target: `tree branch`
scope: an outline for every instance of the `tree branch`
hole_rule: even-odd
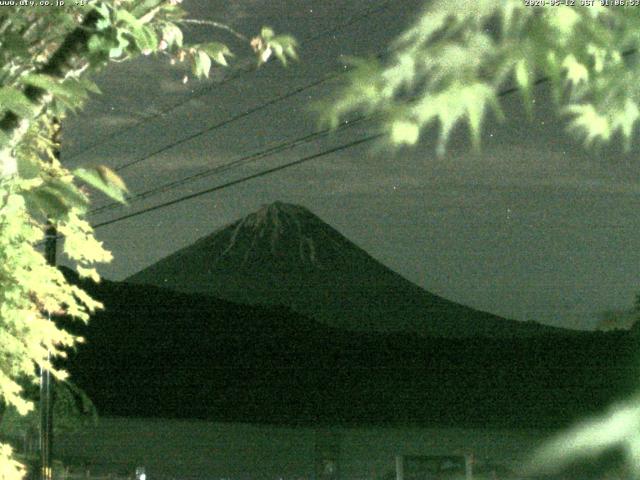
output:
[[[212,26],[229,32],[244,42],[249,42],[249,39],[229,26],[218,22],[209,20],[189,19],[182,19],[175,23],[189,24],[202,25]]]
[[[92,30],[99,18],[99,13],[93,9],[85,17],[81,25],[70,32],[58,48],[44,65],[35,71],[35,73],[47,75],[60,79],[64,78],[66,72],[72,68],[72,62],[87,45]],[[29,120],[21,118],[13,112],[8,110],[0,120],[0,130],[6,135],[10,137],[8,144],[0,152],[0,158],[9,151],[13,149],[23,136],[28,128]],[[26,86],[23,92],[28,99],[39,108],[38,114],[42,113],[50,99],[45,89],[33,86]]]

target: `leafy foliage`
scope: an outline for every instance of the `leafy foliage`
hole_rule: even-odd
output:
[[[80,275],[99,280],[94,264],[109,261],[112,257],[95,238],[91,227],[84,217],[90,201],[87,185],[119,201],[124,201],[127,191],[123,181],[111,170],[104,166],[84,167],[71,172],[57,161],[59,120],[68,112],[81,108],[90,95],[100,92],[88,77],[114,61],[125,61],[141,55],[159,54],[168,57],[172,63],[190,61],[196,78],[207,77],[213,65],[225,66],[232,52],[223,44],[214,42],[200,45],[186,46],[180,24],[184,16],[179,0],[98,0],[73,8],[18,6],[0,10],[0,411],[8,407],[23,415],[33,409],[20,384],[37,381],[35,366],[50,370],[56,378],[65,379],[65,372],[51,363],[47,358],[58,358],[82,339],[57,326],[50,317],[63,314],[84,321],[101,305],[79,288],[69,284],[57,269],[48,265],[38,247],[43,241],[48,226],[54,226],[64,239],[64,252],[76,265]],[[263,29],[260,39],[284,63],[295,56],[295,42],[290,37],[274,35],[270,29]],[[18,464],[10,460],[11,452],[8,446],[0,445],[0,479],[18,479],[24,472]],[[260,62],[266,61],[264,51],[258,57]]]
[[[297,59],[296,49],[297,43],[293,37],[286,35],[281,35],[277,36],[271,28],[267,27],[263,27],[260,35],[256,37],[252,40],[251,45],[254,50],[258,55],[259,61],[259,65],[268,61],[272,54],[275,56],[286,66],[288,58]]]
[[[414,25],[401,35],[392,46],[388,61],[383,64],[375,61],[357,61],[350,79],[326,111],[326,120],[334,125],[354,110],[383,113],[390,141],[394,144],[415,144],[423,130],[435,124],[440,128],[438,152],[443,153],[451,131],[457,124],[467,123],[474,147],[479,145],[483,120],[489,110],[500,119],[499,93],[510,87],[518,87],[527,112],[534,106],[533,88],[540,79],[548,80],[560,114],[568,117],[568,128],[582,138],[587,146],[597,142],[608,142],[618,135],[629,149],[635,125],[639,117],[640,88],[635,80],[640,73],[640,65],[634,58],[640,39],[640,10],[634,6],[606,7],[573,7],[531,8],[520,0],[469,0],[454,3],[439,0],[431,3]]]
[[[85,393],[73,383],[69,381],[54,383],[53,404],[53,426],[54,434],[75,431],[82,426],[96,424],[98,419],[97,411],[93,403]],[[37,388],[30,388],[26,387],[26,396],[34,402],[35,408],[26,415],[19,414],[15,408],[9,406],[3,415],[0,425],[0,431],[5,434],[19,435],[25,432],[37,432],[40,424],[38,397],[39,392]]]
[[[640,398],[635,398],[630,401],[618,404],[605,415],[585,421],[558,435],[541,446],[534,454],[524,469],[528,473],[544,471],[549,473],[588,457],[597,457],[608,451],[616,448],[621,450],[626,458],[629,472],[622,478],[638,478],[640,474],[640,440],[638,436],[638,429],[640,425]]]
[[[416,22],[396,40],[386,63],[357,60],[349,80],[325,112],[325,120],[335,126],[352,111],[383,114],[390,142],[395,145],[416,144],[423,130],[437,123],[441,129],[437,151],[442,154],[453,128],[462,122],[468,125],[473,144],[477,147],[480,142],[482,124],[488,110],[502,119],[498,98],[514,86],[520,93],[526,110],[531,112],[534,104],[533,87],[542,81],[548,81],[558,112],[568,118],[568,128],[584,141],[585,146],[611,141],[618,136],[629,149],[640,113],[640,87],[637,82],[640,72],[637,52],[640,46],[640,10],[630,2],[614,6],[558,6],[538,8],[528,6],[521,0],[468,0],[459,2],[433,1]],[[560,435],[538,451],[530,467],[535,470],[541,466],[556,467],[615,448],[623,450],[629,461],[629,469],[634,478],[640,477],[640,399],[636,398],[614,407],[608,415],[585,423]]]
[[[113,199],[125,204],[125,198],[124,194],[127,190],[126,186],[122,180],[112,170],[105,166],[99,166],[92,168],[79,168],[74,171],[74,175]]]
[[[0,444],[0,478],[5,479],[23,478],[26,472],[25,467],[13,458],[12,449],[8,444]]]

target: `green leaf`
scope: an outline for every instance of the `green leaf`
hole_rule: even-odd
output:
[[[515,69],[515,75],[518,86],[522,89],[525,90],[529,89],[531,83],[530,80],[530,75],[528,65],[526,59],[522,59],[517,62]]]
[[[112,26],[111,22],[108,18],[102,17],[96,23],[96,30],[100,31],[104,31],[111,27]]]
[[[96,94],[100,94],[102,93],[98,85],[89,79],[85,77],[83,77],[78,80],[81,85],[86,91],[91,92]]]
[[[22,82],[28,85],[41,88],[55,94],[56,92],[60,91],[60,81],[57,79],[48,75],[44,75],[35,73],[25,75],[21,78]]]
[[[46,216],[50,218],[60,218],[65,216],[69,212],[69,207],[55,190],[47,187],[42,187],[35,189],[23,192],[23,196],[28,207],[31,210],[39,211]]]
[[[566,70],[566,75],[568,82],[574,86],[578,85],[581,82],[588,82],[589,78],[589,73],[585,65],[579,62],[573,54],[568,54],[564,59],[562,63],[562,67]]]
[[[143,25],[138,28],[134,28],[131,33],[138,47],[141,52],[148,52],[157,50],[158,41],[155,32],[150,28]]]
[[[95,282],[95,283],[99,283],[100,281],[100,277],[96,269],[94,268],[86,268],[79,265],[76,268],[80,277],[83,278],[89,278]]]
[[[392,123],[391,128],[391,139],[394,144],[399,145],[413,145],[418,141],[420,132],[419,126],[415,123],[403,120],[399,120]]]
[[[10,141],[10,136],[5,133],[4,131],[0,130],[0,147],[4,146],[6,144]]]
[[[104,2],[103,2],[96,4],[98,5],[94,7],[97,12],[104,18],[109,18],[110,16],[110,11],[108,5]]]
[[[59,218],[67,214],[71,208],[76,208],[84,212],[89,204],[88,198],[73,184],[57,178],[47,180],[45,184],[36,188],[23,192],[23,196],[31,209],[35,209],[40,211],[47,216]]]
[[[532,87],[530,66],[526,59],[520,59],[515,66],[515,77],[517,84],[521,91],[526,112],[530,120],[533,118],[533,104],[531,96],[532,91]]]
[[[560,107],[563,92],[562,77],[562,68],[555,52],[553,51],[549,51],[546,56],[544,65],[546,74],[550,78],[552,86],[552,96],[556,107]]]
[[[211,58],[203,51],[199,50],[194,57],[193,74],[198,78],[207,77],[208,79],[211,66]]]
[[[226,45],[219,42],[212,42],[210,43],[202,44],[198,46],[198,49],[203,51],[207,53],[210,58],[217,63],[223,66],[229,66],[225,57],[232,57],[233,55],[229,48]]]
[[[34,159],[24,155],[18,155],[17,158],[17,162],[18,172],[21,178],[29,180],[38,177],[41,171],[40,166],[38,161]]]
[[[78,108],[87,97],[87,88],[77,80],[72,78],[67,79],[63,81],[47,75],[41,74],[29,74],[22,77],[21,81],[26,84],[41,88],[52,94],[55,98],[63,103],[67,108],[74,109]]]
[[[140,21],[131,13],[121,8],[117,10],[117,21],[121,21],[130,26],[134,27],[139,28],[141,25]]]
[[[584,137],[584,142],[585,146],[590,146],[594,141],[601,140],[607,142],[611,136],[611,130],[609,122],[607,118],[596,110],[592,104],[572,104],[564,109],[564,113],[574,116],[569,123],[568,129],[574,131],[579,135]]]
[[[581,16],[572,8],[561,8],[557,9],[545,9],[544,12],[548,22],[556,31],[555,34],[557,41],[563,44],[570,40],[574,32],[576,26],[579,22]]]
[[[106,53],[115,45],[114,42],[100,35],[93,34],[90,38],[87,44],[87,47],[90,53],[95,54],[102,54]]]
[[[132,15],[138,18],[143,16],[156,7],[161,4],[165,0],[143,0],[145,1],[137,2],[136,6],[131,10]]]
[[[8,111],[8,110],[13,112],[20,117],[27,118],[31,118],[35,112],[35,107],[27,97],[20,91],[12,87],[7,86],[0,88],[0,110]]]
[[[260,36],[267,42],[274,37],[275,34],[273,29],[269,27],[263,26],[265,27],[262,27]]]
[[[178,47],[183,47],[183,33],[181,29],[175,25],[169,24],[163,28],[162,33],[162,37],[167,43],[170,47],[174,45]]]
[[[108,196],[117,201],[126,204],[125,193],[127,193],[127,189],[121,178],[112,170],[104,166],[99,166],[90,168],[79,168],[74,171],[74,175]]]
[[[116,59],[120,58],[123,55],[124,51],[122,46],[119,45],[114,47],[109,50],[109,58]]]
[[[130,44],[130,40],[126,37],[131,33],[124,29],[118,28],[116,36],[116,41],[114,45],[109,52],[109,58],[118,58],[122,56],[124,52]]]
[[[297,60],[298,58],[296,50],[297,42],[293,37],[285,35],[280,35],[272,38],[269,42],[268,46],[272,48],[274,53],[284,66],[287,64],[287,57]]]
[[[287,59],[284,53],[284,49],[281,45],[277,43],[271,42],[269,46],[272,50],[277,58],[281,61],[282,64],[286,66],[287,62]]]
[[[173,5],[165,3],[162,7],[162,11],[164,20],[172,22],[178,21],[186,16],[185,10],[178,5]]]
[[[94,9],[99,13],[101,17],[96,23],[96,29],[99,31],[103,31],[109,29],[112,25],[112,20],[111,13],[107,4],[105,3],[99,3]]]
[[[640,110],[638,107],[637,103],[630,99],[627,99],[624,106],[614,113],[612,121],[612,131],[620,130],[623,137],[624,150],[628,152],[631,147],[631,140],[633,133],[634,126],[640,117]]]
[[[29,49],[28,45],[22,36],[16,32],[10,30],[2,35],[2,50],[10,53],[10,56],[18,56],[23,57],[29,56]]]
[[[44,187],[56,193],[63,202],[70,207],[74,207],[83,210],[87,208],[89,204],[88,198],[77,187],[71,183],[63,181],[59,179],[53,179],[46,182],[45,187]]]

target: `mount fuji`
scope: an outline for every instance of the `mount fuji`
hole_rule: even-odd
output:
[[[205,294],[244,304],[282,305],[332,327],[345,330],[369,332],[403,332],[429,336],[456,338],[471,337],[521,337],[560,332],[564,330],[536,323],[510,320],[456,303],[424,290],[382,264],[304,207],[276,201],[204,237],[128,278],[129,283],[154,285],[181,292]]]

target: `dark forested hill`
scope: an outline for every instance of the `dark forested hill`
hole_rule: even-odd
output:
[[[638,340],[625,332],[538,336],[531,338],[492,339],[479,337],[462,339],[426,338],[415,334],[350,332],[330,327],[282,307],[243,306],[204,295],[178,293],[162,288],[104,281],[101,285],[83,284],[95,297],[105,302],[106,310],[95,315],[88,327],[74,323],[74,328],[87,339],[66,362],[73,378],[93,398],[101,414],[150,417],[173,417],[280,423],[410,423],[430,425],[536,426],[556,425],[603,407],[616,398],[631,391],[638,377]]]

